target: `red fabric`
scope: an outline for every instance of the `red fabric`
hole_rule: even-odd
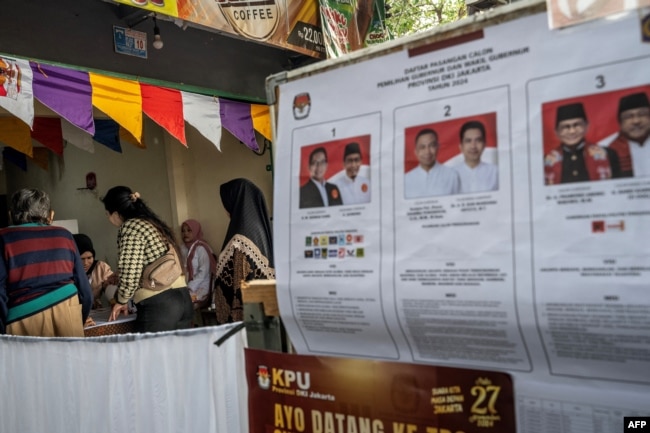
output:
[[[61,126],[61,119],[57,117],[56,118],[42,117],[35,117],[31,134],[32,138],[59,155],[63,155],[63,138]]]
[[[612,172],[608,156],[606,150],[597,145],[586,143],[583,152],[585,162],[588,176],[590,180],[603,180],[612,178]],[[546,158],[544,167],[545,175],[546,185],[550,185],[562,183],[562,166],[563,156],[562,147],[560,146],[549,153]]]
[[[187,146],[185,134],[185,124],[183,114],[183,106],[181,92],[176,90],[149,85],[141,83],[142,107],[143,112],[177,139],[184,145]]]
[[[608,146],[612,149],[618,154],[619,158],[620,168],[623,176],[628,175],[633,177],[633,169],[632,160],[629,143],[626,138],[619,134],[619,136]]]

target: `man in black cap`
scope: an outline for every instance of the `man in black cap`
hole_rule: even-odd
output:
[[[647,94],[643,92],[623,96],[619,101],[618,114],[618,119],[620,127],[620,132],[617,138],[608,146],[615,151],[620,159],[621,173],[622,177],[641,177],[650,176],[650,103]]]
[[[362,165],[362,156],[359,143],[355,142],[351,142],[346,145],[344,150],[343,161],[345,170],[345,174],[339,180],[335,182],[341,193],[342,200],[344,205],[370,203],[370,181],[365,177],[358,174]]]
[[[585,141],[588,124],[587,117],[582,103],[574,103],[558,107],[557,111],[555,133],[561,144],[544,157],[544,172],[546,185],[564,183],[611,179],[620,175],[618,157],[614,151]]]
[[[300,187],[300,195],[299,208],[306,208],[341,205],[342,204],[341,195],[337,186],[325,180],[328,162],[327,157],[327,153],[324,147],[318,147],[311,152],[309,156],[309,168],[310,178],[304,185]]]

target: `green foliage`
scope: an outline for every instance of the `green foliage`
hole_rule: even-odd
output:
[[[387,6],[387,15],[385,23],[391,35],[396,38],[430,29],[434,26],[451,22],[461,19],[467,15],[467,10],[464,0],[385,0]]]

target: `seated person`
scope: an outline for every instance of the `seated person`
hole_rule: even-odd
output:
[[[93,294],[94,299],[93,308],[99,308],[110,305],[110,299],[104,296],[107,286],[116,283],[116,277],[110,267],[106,262],[100,261],[95,259],[95,251],[91,240],[86,234],[74,234],[73,236],[78,248],[82,263],[90,284]]]

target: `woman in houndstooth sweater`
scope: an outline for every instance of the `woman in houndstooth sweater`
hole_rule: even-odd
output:
[[[121,314],[128,314],[128,302],[132,298],[137,308],[137,315],[135,326],[137,332],[157,332],[191,327],[193,312],[192,301],[183,274],[167,288],[160,290],[155,290],[142,286],[141,279],[144,267],[167,253],[169,244],[174,247],[179,258],[179,249],[172,230],[147,206],[138,193],[125,186],[117,186],[110,189],[102,199],[110,222],[118,228],[118,264],[119,284],[115,297],[115,301],[109,321],[114,320]]]

